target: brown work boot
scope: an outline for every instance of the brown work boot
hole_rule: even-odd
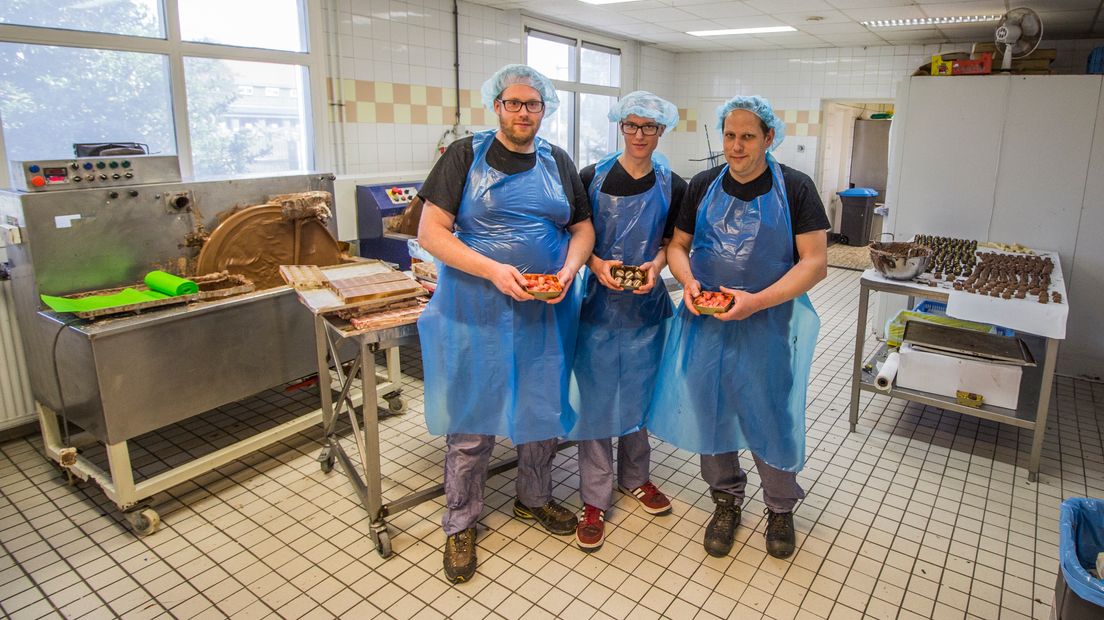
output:
[[[455,534],[447,536],[444,551],[444,571],[449,581],[455,584],[469,581],[476,571],[477,562],[476,549],[476,529],[472,527]]]
[[[578,521],[575,515],[554,500],[550,500],[540,507],[526,507],[519,499],[515,501],[513,512],[516,516],[523,519],[535,519],[550,533],[563,536],[574,534],[578,525]]]

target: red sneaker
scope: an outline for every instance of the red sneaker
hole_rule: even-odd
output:
[[[632,489],[620,488],[621,492],[635,497],[640,503],[643,509],[647,512],[654,515],[659,515],[668,513],[671,509],[671,502],[654,484],[649,481],[636,488]]]
[[[600,548],[604,541],[604,511],[588,504],[584,504],[584,509],[576,529],[577,545],[586,552],[593,552]]]

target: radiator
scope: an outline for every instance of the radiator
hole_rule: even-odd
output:
[[[15,314],[15,309],[11,281],[0,281],[0,431],[34,420],[34,408],[20,334]]]

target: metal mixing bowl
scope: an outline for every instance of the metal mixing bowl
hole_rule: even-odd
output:
[[[869,245],[872,262],[876,270],[886,278],[898,280],[911,280],[925,271],[933,251],[929,247],[909,242],[875,242]]]

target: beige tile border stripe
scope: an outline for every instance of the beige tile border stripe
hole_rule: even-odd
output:
[[[443,87],[347,79],[342,82],[344,99],[342,103],[347,123],[384,123],[426,125],[449,125],[454,121],[456,112],[456,93],[454,89]],[[494,125],[494,113],[482,107],[478,90],[460,90],[459,97],[461,124],[476,126]],[[819,136],[819,110],[779,110],[774,111],[787,123],[787,136]],[[680,108],[678,132],[696,133],[701,125],[696,109]],[[327,78],[328,93],[334,93],[333,79]],[[335,108],[331,104],[329,118],[333,122]]]

